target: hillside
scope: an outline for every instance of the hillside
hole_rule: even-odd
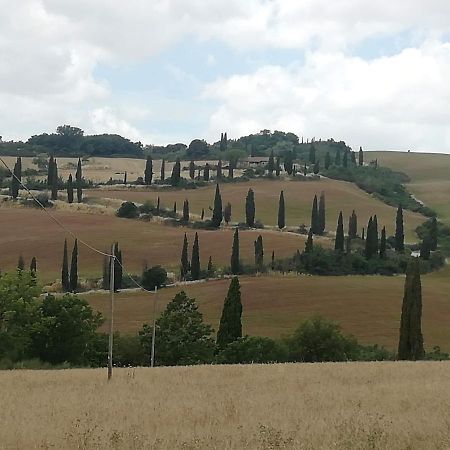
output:
[[[378,158],[379,163],[392,169],[401,171],[405,173],[411,178],[411,182],[407,184],[407,188],[420,200],[435,210],[441,220],[450,223],[450,155],[443,154],[423,153],[389,152],[367,152],[371,159]]]
[[[318,314],[338,322],[345,333],[354,334],[362,343],[383,345],[392,350],[396,350],[403,292],[404,277],[360,276],[323,277],[313,276],[276,276],[240,277],[242,293],[244,334],[267,336],[277,338],[292,332],[304,319]],[[448,270],[422,277],[423,291],[423,321],[425,344],[428,350],[439,344],[445,351],[450,351],[450,330],[447,319],[450,314],[450,283]],[[217,330],[224,299],[229,285],[229,279],[163,289],[156,295],[158,311],[162,312],[168,301],[182,289],[196,299],[206,320]],[[154,295],[140,292],[117,294],[115,322],[118,330],[125,333],[136,333],[144,323],[152,320]],[[106,292],[84,296],[94,308],[109,316],[109,298]]]
[[[0,411],[0,447],[10,449],[52,448],[113,449],[227,449],[231,450],[308,449],[416,449],[447,448],[450,440],[450,431],[447,423],[449,362],[391,362],[387,363],[343,363],[228,366],[116,369],[111,382],[106,382],[106,369],[47,371],[0,371],[0,394],[3,402]]]

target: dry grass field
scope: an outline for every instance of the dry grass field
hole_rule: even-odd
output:
[[[339,211],[342,210],[346,221],[353,209],[357,211],[360,229],[367,224],[368,219],[372,214],[377,214],[379,224],[386,226],[388,233],[393,233],[394,229],[396,210],[361,190],[351,183],[328,179],[304,182],[283,180],[252,180],[247,183],[222,184],[221,189],[223,203],[230,202],[233,208],[232,215],[232,220],[236,222],[245,221],[245,197],[250,187],[255,191],[256,217],[267,225],[276,225],[280,191],[284,190],[286,210],[286,225],[291,226],[297,226],[303,223],[309,226],[311,218],[311,205],[315,194],[320,195],[321,191],[325,191],[327,208],[327,230],[334,232]],[[180,210],[185,199],[189,200],[191,212],[199,216],[203,207],[207,218],[211,215],[209,208],[213,206],[215,185],[206,187],[193,190],[156,191],[112,189],[87,191],[86,196],[97,197],[116,198],[143,203],[147,200],[155,201],[159,195],[162,205],[171,208],[175,200]],[[425,220],[423,216],[409,212],[405,212],[405,228],[408,241],[415,241],[415,228]]]
[[[106,381],[106,370],[22,371],[0,371],[0,394],[3,404],[0,410],[0,449],[151,449],[155,450],[196,449],[244,450],[299,449],[442,449],[450,447],[450,397],[448,377],[450,362],[388,362],[384,363],[340,363],[156,368],[116,369],[111,383]]]
[[[370,152],[369,154],[371,159],[378,158],[380,164],[405,173],[411,178],[411,183],[408,184],[408,188],[416,197],[435,210],[440,218],[450,224],[450,155],[442,154],[409,153],[401,152]]]
[[[383,345],[394,351],[397,345],[404,277],[360,276],[332,277],[277,275],[276,276],[240,277],[243,306],[243,334],[277,337],[291,332],[298,327],[301,321],[315,314],[319,314],[341,324],[343,331],[356,336],[362,343]],[[422,277],[423,289],[423,329],[426,348],[430,350],[437,345],[450,352],[450,271],[447,267],[444,271]],[[195,298],[205,319],[217,330],[225,296],[229,285],[229,280],[216,280],[207,282],[163,289],[156,296],[158,314],[162,311],[174,295],[182,289],[190,296]],[[116,329],[124,333],[136,333],[145,322],[151,322],[155,295],[141,292],[116,294],[115,319]],[[109,317],[109,297],[105,292],[84,296],[94,308],[102,312],[105,317]]]
[[[123,249],[124,262],[128,270],[135,273],[141,271],[145,260],[150,266],[159,264],[170,269],[178,269],[184,233],[187,232],[190,246],[192,246],[195,232],[191,229],[166,226],[160,224],[120,218],[111,215],[89,214],[77,211],[74,203],[73,209],[57,210],[51,212],[75,234],[92,245],[106,251],[114,241],[118,241]],[[61,265],[64,239],[69,238],[69,248],[73,245],[72,239],[41,210],[33,208],[17,208],[1,206],[0,211],[0,267],[2,271],[15,269],[18,258],[21,253],[28,264],[34,255],[37,259],[41,278],[48,280],[59,278]],[[261,232],[268,256],[273,249],[278,257],[293,255],[298,247],[302,251],[306,237],[292,233],[260,230],[240,232],[241,259],[250,263],[254,260],[254,241]],[[233,229],[225,229],[217,231],[198,230],[202,265],[206,266],[210,255],[218,266],[229,265],[233,235]],[[80,245],[79,256],[79,270],[82,276],[101,276],[103,257]],[[323,239],[324,245],[330,245],[332,241]]]

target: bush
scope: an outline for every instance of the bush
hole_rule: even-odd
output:
[[[114,337],[114,347],[113,352],[115,365],[120,367],[135,366],[141,366],[148,365],[150,357],[150,355],[146,353],[144,348],[138,335],[120,335],[118,332]]]
[[[167,272],[163,267],[159,266],[154,266],[144,272],[142,278],[142,284],[146,290],[154,290],[156,286],[156,288],[160,288],[166,284],[167,278]]]
[[[297,330],[291,336],[286,339],[289,360],[295,362],[315,362],[355,360],[358,356],[359,347],[355,338],[351,336],[347,336],[343,335],[338,324],[327,320],[319,316],[316,316],[303,322]]]
[[[220,351],[216,357],[216,362],[223,364],[239,364],[262,363],[266,363],[283,362],[287,360],[287,350],[285,346],[267,337],[255,337],[245,336],[227,345],[224,349]]]
[[[119,209],[118,209],[116,214],[118,217],[125,218],[137,218],[139,215],[139,210],[137,206],[132,202],[123,202]]]

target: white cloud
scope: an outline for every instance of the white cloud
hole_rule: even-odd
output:
[[[360,145],[368,148],[387,149],[401,149],[412,148],[427,151],[450,151],[450,112],[448,108],[450,93],[448,82],[450,78],[450,45],[433,40],[416,49],[407,49],[396,55],[367,61],[340,53],[328,53],[316,52],[307,54],[304,65],[291,67],[269,66],[263,67],[251,74],[234,76],[216,81],[205,88],[203,96],[218,101],[219,106],[210,119],[209,136],[216,136],[220,130],[228,130],[231,137],[258,131],[264,128],[286,130],[310,137],[344,139],[356,148]]]

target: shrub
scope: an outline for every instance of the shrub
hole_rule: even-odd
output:
[[[166,284],[167,278],[167,271],[161,266],[158,265],[144,271],[142,278],[142,284],[146,290],[154,290],[156,286],[156,288],[160,288]]]
[[[125,218],[137,218],[139,215],[139,210],[137,206],[132,202],[123,202],[119,209],[118,209],[116,214],[118,217]]]

